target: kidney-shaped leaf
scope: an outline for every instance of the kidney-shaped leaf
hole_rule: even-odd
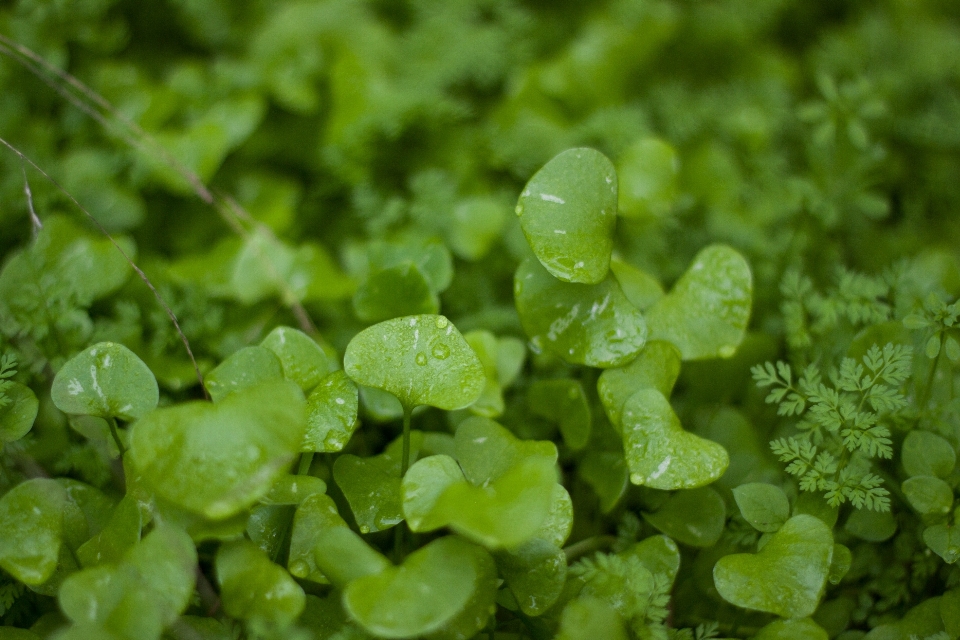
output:
[[[13,381],[8,381],[6,390],[2,392],[9,402],[4,405],[0,406],[0,447],[7,443],[17,441],[31,429],[38,413],[39,405],[37,397],[29,387]]]
[[[67,497],[65,489],[54,480],[38,478],[18,484],[0,499],[0,566],[16,579],[28,585],[37,585],[46,581],[56,570],[62,541],[64,509]]]
[[[388,391],[399,399],[402,404],[409,409],[419,405],[428,405],[447,410],[459,409],[471,405],[479,396],[485,384],[484,370],[478,358],[452,323],[443,315],[421,315],[392,319],[370,327],[356,335],[347,346],[344,361],[344,370],[356,383]]]
[[[600,376],[597,383],[597,390],[606,413],[612,424],[620,430],[623,405],[638,389],[649,388],[655,389],[668,398],[679,375],[681,362],[680,353],[672,344],[662,341],[650,341],[635,359],[623,366],[605,370]]]
[[[308,335],[301,331],[287,326],[278,326],[265,337],[260,346],[272,351],[280,361],[284,377],[297,383],[306,394],[326,376],[340,367],[335,352],[327,345],[321,345]]]
[[[514,282],[515,302],[521,321],[534,349],[546,349],[570,363],[606,368],[624,365],[636,356],[644,346],[647,336],[647,325],[641,312],[628,301],[614,278],[610,276],[596,284],[579,284],[562,282],[553,277],[535,259],[527,258],[517,269]]]
[[[356,579],[349,583],[343,593],[344,607],[351,617],[370,633],[382,638],[403,638],[419,636],[439,630],[452,621],[478,597],[478,588],[491,591],[492,580],[478,580],[483,576],[495,575],[492,559],[487,552],[457,537],[445,537],[432,542],[409,555],[400,567],[389,567],[379,573]],[[485,623],[487,617],[483,615],[480,625]]]
[[[250,506],[268,492],[300,449],[305,420],[305,401],[298,385],[288,381],[280,381],[245,389],[228,396],[218,403],[190,402],[154,411],[133,426],[130,441],[130,453],[144,483],[157,494],[179,506],[213,519],[227,518]]]
[[[218,402],[232,393],[264,383],[283,379],[283,371],[281,361],[271,350],[260,346],[252,346],[240,349],[231,355],[204,377],[204,384],[214,402]]]
[[[699,252],[691,265],[674,286],[670,293],[655,304],[647,313],[651,338],[669,341],[679,348],[684,360],[693,360],[732,356],[743,339],[751,311],[752,293],[752,275],[748,264],[740,253],[726,245],[711,245]]]
[[[114,417],[129,421],[139,418],[156,407],[159,397],[159,389],[154,375],[143,361],[124,345],[104,341],[88,348],[64,364],[55,377],[51,391],[51,397],[58,408],[66,413],[98,416],[104,418]]]
[[[730,462],[727,451],[719,444],[685,431],[667,399],[656,389],[640,389],[624,405],[622,419],[622,433],[626,458],[632,483],[658,489],[669,490],[695,488],[709,484],[721,477]]]
[[[228,615],[244,620],[257,620],[272,623],[282,627],[296,620],[302,612],[305,605],[305,595],[302,589],[283,568],[271,562],[267,556],[251,542],[242,540],[224,545],[218,551],[215,563],[217,578],[221,588],[220,594],[224,610]]]
[[[550,441],[522,440],[493,420],[479,417],[471,417],[459,424],[455,437],[455,446],[456,456],[466,478],[474,485],[483,485],[498,478],[521,461],[536,458],[540,458],[551,464],[556,462],[558,454],[556,446]]]
[[[820,519],[802,514],[790,518],[770,539],[757,554],[735,554],[722,557],[714,567],[714,580],[717,590],[724,599],[737,606],[776,614],[786,618],[797,618],[809,616],[816,610],[825,587],[834,547],[831,531]]]
[[[531,178],[520,195],[516,209],[523,232],[538,259],[553,276],[563,281],[596,284],[606,277],[609,267],[617,209],[617,177],[612,162],[600,152],[587,148],[577,148],[565,151],[554,157]]]

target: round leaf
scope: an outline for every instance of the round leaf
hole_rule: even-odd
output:
[[[0,406],[0,448],[5,444],[17,441],[30,431],[38,414],[39,404],[37,397],[30,388],[17,382],[9,381],[6,389],[0,393],[8,400],[7,404]]]
[[[332,499],[327,494],[314,494],[304,500],[297,508],[293,521],[288,560],[288,570],[295,577],[325,584],[330,582],[320,571],[315,561],[314,550],[321,537],[325,534],[326,530],[335,527],[348,527],[339,515]]]
[[[279,358],[284,378],[297,383],[306,394],[326,376],[340,368],[334,349],[326,345],[322,346],[309,336],[301,331],[290,327],[282,326],[274,328],[259,345],[271,351]]]
[[[562,614],[560,624],[560,630],[556,637],[557,640],[595,640],[600,637],[609,640],[627,640],[628,636],[625,630],[622,619],[612,607],[601,599],[583,596],[570,601],[565,607]]]
[[[642,513],[644,519],[665,534],[684,544],[699,547],[710,547],[718,541],[722,533],[726,520],[726,511],[724,502],[721,496],[711,488],[704,487],[698,489],[679,491],[671,495],[655,513]]]
[[[608,274],[617,209],[617,176],[611,161],[600,152],[587,148],[577,148],[565,151],[554,157],[530,179],[520,196],[516,208],[521,227],[538,260],[555,277],[565,282],[593,284],[601,282]]]
[[[672,585],[676,577],[681,561],[680,551],[673,539],[665,535],[653,535],[637,543],[618,554],[625,557],[634,556],[654,575],[659,574],[668,576]],[[711,496],[707,502],[713,501]]]
[[[729,464],[729,456],[721,445],[688,432],[683,429],[668,400],[656,389],[640,389],[624,405],[622,420],[622,433],[627,464],[630,470],[630,480],[635,484],[666,490],[700,487],[711,483],[721,477]]]
[[[919,513],[924,515],[931,514],[946,514],[950,512],[954,500],[953,491],[949,484],[938,478],[931,476],[914,476],[903,482],[901,488],[909,503]]]
[[[674,286],[670,293],[654,305],[647,313],[651,339],[665,340],[674,344],[680,351],[684,360],[696,360],[732,356],[743,339],[750,315],[752,296],[752,276],[746,260],[736,250],[724,245],[711,245],[698,253],[691,265]]]
[[[960,529],[955,525],[951,526],[946,524],[939,524],[926,528],[923,533],[923,540],[931,550],[943,559],[946,563],[951,564],[955,563],[960,557]]]
[[[480,394],[485,384],[483,368],[479,360],[456,328],[446,317],[439,315],[419,315],[389,320],[368,328],[355,336],[347,347],[344,359],[344,370],[356,383],[384,390],[394,395],[408,408],[420,405],[428,405],[447,410],[461,409],[472,404]]]
[[[677,184],[680,166],[677,152],[667,143],[657,138],[642,138],[625,149],[620,156],[617,163],[617,171],[620,178],[619,193],[619,214],[626,217],[663,216],[668,213],[678,194]]]
[[[424,635],[438,630],[458,616],[476,596],[479,577],[494,572],[490,555],[457,537],[445,537],[432,542],[409,555],[400,567],[389,567],[380,573],[356,579],[349,583],[343,593],[344,607],[352,618],[370,633],[382,638],[403,638]]]
[[[787,497],[780,488],[770,484],[762,483],[751,483],[737,486],[733,491],[734,498],[744,518],[758,531],[770,533],[778,530],[789,517],[790,513],[790,506]]]
[[[570,363],[606,368],[620,366],[634,358],[644,346],[647,336],[647,325],[641,312],[629,302],[612,276],[593,284],[564,283],[551,276],[535,259],[527,258],[517,269],[514,282],[515,301],[520,318],[534,350],[546,349]]]
[[[641,311],[645,311],[663,297],[665,293],[659,281],[652,276],[621,260],[614,258],[611,261],[611,269],[624,294],[631,303]]]
[[[308,452],[335,452],[343,449],[359,424],[357,420],[359,401],[359,393],[356,384],[342,371],[336,371],[323,378],[311,393],[307,400],[307,425],[301,450]]]
[[[661,341],[650,341],[635,359],[623,366],[604,370],[597,382],[598,393],[607,415],[613,425],[620,430],[623,407],[627,400],[639,389],[650,388],[658,390],[664,397],[669,397],[680,372],[681,359],[679,351],[670,343]]]
[[[824,629],[808,618],[792,620],[777,620],[761,628],[753,640],[828,640],[829,636]]]
[[[563,590],[567,574],[567,560],[563,551],[546,540],[536,538],[513,550],[498,552],[495,557],[499,572],[513,593],[523,613],[529,616],[539,616],[555,603]]]
[[[244,540],[222,545],[217,554],[215,564],[217,578],[221,588],[220,595],[224,610],[230,616],[244,620],[254,620],[272,623],[281,627],[288,625],[299,617],[305,607],[305,595],[302,589],[283,568],[271,562],[263,552],[250,542]]]
[[[379,575],[391,567],[390,562],[381,554],[368,545],[360,536],[346,526],[334,526],[324,530],[314,548],[314,558],[317,566],[333,585],[341,589],[345,588],[354,581],[367,576]]]
[[[412,465],[403,479],[401,487],[403,513],[411,530],[417,532],[434,530],[448,524],[446,517],[436,515],[435,508],[438,500],[447,488],[457,483],[466,483],[463,473],[456,461],[448,455],[434,455],[422,459]]]
[[[204,377],[204,384],[214,402],[218,402],[232,393],[264,383],[284,379],[281,361],[271,350],[258,346],[252,346],[239,349]]]
[[[510,469],[524,460],[539,458],[551,465],[556,462],[558,453],[555,444],[547,441],[521,440],[508,430],[493,420],[477,417],[470,417],[458,426],[455,438],[456,457],[468,481],[475,485],[483,485],[500,477]]]
[[[125,346],[116,343],[104,342],[90,347],[65,363],[55,377],[51,391],[51,397],[58,408],[65,413],[89,415],[105,418],[114,417],[127,421],[136,420],[155,408],[159,399],[159,390],[155,377],[143,361]]]
[[[401,482],[399,466],[396,461],[384,456],[364,458],[348,454],[339,456],[334,464],[333,472],[335,481],[342,491],[350,506],[357,524],[362,533],[376,532],[393,527],[403,520],[403,513],[401,503]]]
[[[353,298],[353,306],[358,318],[365,322],[378,322],[401,316],[424,314],[436,314],[439,310],[439,302],[426,279],[414,263],[408,262],[390,268],[374,272],[368,278],[356,291]]]
[[[591,412],[581,382],[571,379],[536,380],[528,390],[527,398],[531,411],[536,415],[558,422],[565,443],[571,450],[579,450],[586,446],[591,430]]]
[[[267,493],[299,451],[305,422],[305,403],[302,393],[294,383],[281,381],[250,388],[231,394],[218,403],[190,402],[154,411],[133,426],[130,439],[130,455],[145,484],[159,495],[177,505],[212,519],[225,519],[250,506]]]
[[[816,609],[824,590],[832,558],[834,543],[830,529],[820,520],[812,516],[799,515],[791,518],[777,531],[757,554],[735,554],[722,557],[714,567],[714,580],[717,590],[724,599],[737,606],[776,614],[786,618],[800,618],[812,615]]]
[[[56,570],[62,541],[63,529],[63,517],[66,500],[66,493],[63,487],[53,480],[39,478],[26,481],[16,486],[0,498],[0,566],[16,579],[28,585],[38,585],[44,583]]]
[[[904,467],[910,476],[935,476],[943,478],[951,473],[956,463],[956,453],[948,441],[942,437],[929,431],[913,430],[908,433],[902,445],[901,456]]]

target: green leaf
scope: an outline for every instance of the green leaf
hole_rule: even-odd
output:
[[[36,396],[30,388],[17,382],[9,381],[0,398],[5,397],[8,401],[7,405],[0,403],[0,446],[17,441],[29,432],[35,422],[39,408],[39,402]]]
[[[528,404],[533,414],[558,422],[565,444],[571,449],[576,451],[585,447],[589,438],[591,429],[591,412],[581,382],[571,379],[536,380],[527,391]]]
[[[596,640],[601,637],[607,640],[627,640],[627,636],[622,619],[610,605],[598,598],[581,596],[569,602],[564,608],[560,622],[560,630],[555,640]]]
[[[660,574],[668,577],[671,584],[675,581],[681,562],[681,553],[675,541],[666,535],[652,535],[617,554],[623,557],[636,557],[647,570],[654,575]],[[709,503],[714,502],[712,495],[705,501]]]
[[[523,231],[537,258],[553,276],[565,282],[596,284],[605,279],[609,268],[617,210],[617,174],[610,160],[600,152],[586,147],[566,150],[554,157],[528,181],[518,200],[516,210]]]
[[[105,342],[97,344],[82,352],[67,362],[57,373],[51,391],[51,397],[58,408],[66,413],[89,415],[105,418],[114,417],[127,421],[133,421],[145,415],[156,407],[159,397],[158,385],[150,369],[128,348],[118,343]]]
[[[891,538],[897,530],[897,521],[890,512],[881,512],[862,509],[857,509],[851,513],[844,525],[846,531],[863,540],[870,542],[882,542]]]
[[[650,341],[635,359],[623,366],[605,370],[600,376],[597,383],[598,393],[608,418],[615,428],[621,429],[622,410],[626,402],[637,390],[649,388],[658,390],[663,396],[669,398],[680,371],[681,360],[679,351],[671,343],[660,341]]]
[[[733,495],[742,515],[746,521],[759,531],[767,533],[775,532],[786,522],[790,515],[790,506],[787,497],[780,488],[770,484],[762,483],[750,483],[736,487],[733,491]]]
[[[802,618],[793,620],[777,620],[768,624],[759,630],[752,640],[828,640],[828,634],[824,629],[808,618]]]
[[[283,568],[271,562],[264,553],[249,541],[243,540],[222,545],[216,554],[215,567],[218,582],[220,586],[220,595],[224,610],[228,615],[243,620],[268,622],[282,628],[289,625],[299,617],[305,607],[305,595],[302,589]]]
[[[685,431],[667,399],[656,389],[641,389],[631,396],[624,406],[622,418],[622,433],[626,458],[632,483],[665,490],[696,488],[713,482],[722,476],[729,463],[729,456],[721,445]]]
[[[76,552],[77,559],[83,567],[90,567],[105,563],[114,563],[119,562],[125,553],[140,541],[140,537],[143,520],[138,506],[134,498],[127,496],[119,502],[113,511],[109,520],[103,530],[80,546]]]
[[[848,572],[851,566],[853,560],[852,553],[849,548],[841,544],[835,544],[832,559],[828,576],[828,581],[834,585],[838,584]]]
[[[508,430],[493,420],[477,417],[472,417],[461,422],[455,435],[455,443],[456,457],[468,482],[480,486],[497,479],[524,460],[540,459],[546,464],[554,464],[557,459],[557,448],[552,442],[531,440],[521,440]]]
[[[356,384],[342,371],[334,371],[319,381],[307,399],[307,417],[306,430],[301,450],[307,452],[336,452],[342,450],[349,440],[359,424],[358,420],[359,394]]]
[[[290,327],[281,326],[274,329],[261,341],[260,346],[273,352],[280,361],[283,375],[286,379],[296,382],[305,393],[316,387],[321,380],[339,368],[338,357],[330,345],[319,344],[312,338],[301,331]]]
[[[63,537],[63,517],[67,496],[63,487],[54,480],[38,478],[23,482],[9,491],[0,498],[0,566],[16,579],[28,585],[39,585],[48,580],[56,570]]]
[[[926,528],[923,532],[923,540],[931,550],[943,559],[947,564],[954,564],[960,557],[960,529],[955,525],[951,526],[946,524],[938,524]]]
[[[355,519],[362,533],[381,531],[392,527],[403,521],[403,513],[401,501],[401,482],[399,461],[390,456],[383,455],[365,458],[347,454],[339,456],[334,464],[333,472],[335,480],[349,503]]]
[[[612,511],[626,491],[629,484],[629,475],[625,459],[621,453],[605,451],[588,451],[580,462],[578,473],[593,489],[600,499],[600,507],[603,514]]]
[[[514,280],[514,292],[517,309],[525,331],[531,340],[531,348],[537,352],[545,349],[571,363],[606,368],[620,366],[634,358],[644,346],[647,336],[647,325],[641,312],[629,302],[612,276],[593,284],[563,283],[552,276],[535,260],[529,257],[518,266]]]
[[[960,635],[960,589],[954,588],[945,592],[940,599],[940,611],[944,627],[948,634],[952,636]]]
[[[919,513],[923,515],[934,514],[944,515],[949,513],[953,505],[954,498],[951,486],[939,478],[932,476],[913,476],[902,483],[901,489],[912,507]]]
[[[422,315],[389,320],[368,328],[356,335],[347,346],[344,361],[344,371],[357,383],[390,392],[408,409],[421,405],[428,405],[447,410],[461,409],[472,404],[480,394],[485,383],[482,365],[462,336],[445,316]]]
[[[553,497],[549,513],[534,537],[545,540],[558,547],[562,547],[570,535],[572,530],[574,517],[572,500],[569,493],[562,484],[555,483],[553,487]]]
[[[678,194],[678,179],[680,168],[677,152],[668,144],[660,139],[651,137],[638,140],[624,150],[617,161],[617,172],[620,178],[619,191],[619,214],[625,217],[662,217],[668,214]]]
[[[519,373],[526,356],[526,349],[522,341],[512,337],[498,338],[489,331],[478,330],[464,334],[464,338],[479,358],[484,370],[486,381],[484,388],[480,396],[469,408],[472,413],[489,418],[496,418],[504,412],[503,388],[511,384]]]
[[[353,308],[358,318],[365,322],[379,322],[402,316],[429,314],[436,314],[439,310],[439,300],[431,289],[427,280],[414,263],[409,262],[374,272],[358,288],[353,297]]]
[[[323,584],[330,582],[318,568],[314,555],[315,548],[328,529],[336,527],[346,528],[347,524],[339,515],[332,499],[327,494],[313,494],[304,500],[297,508],[293,520],[288,561],[288,569],[293,576]]]
[[[214,402],[218,402],[235,392],[269,382],[278,381],[284,378],[281,362],[274,352],[261,346],[249,346],[236,351],[204,377],[204,384]]]
[[[438,631],[451,622],[475,600],[485,596],[491,602],[496,586],[496,571],[492,558],[483,550],[455,537],[445,537],[432,542],[409,555],[400,567],[389,567],[379,573],[355,579],[348,584],[343,593],[344,609],[366,631],[382,638],[402,638],[423,635]],[[462,637],[470,637],[485,625],[489,612],[485,610],[474,623],[473,632]]]
[[[624,261],[613,258],[610,266],[614,276],[628,300],[639,310],[645,311],[664,297],[665,293],[659,281],[649,274]]]
[[[509,214],[509,204],[493,198],[483,197],[472,197],[457,204],[452,213],[453,225],[448,239],[451,250],[464,260],[477,260],[485,256],[499,236]]]
[[[277,480],[266,495],[261,499],[261,503],[267,505],[298,505],[312,495],[326,492],[327,487],[325,482],[319,478],[307,475],[284,475]]]
[[[757,554],[735,554],[722,557],[714,567],[714,582],[719,593],[727,601],[737,606],[776,614],[786,618],[801,618],[814,614],[824,590],[832,558],[834,543],[830,529],[817,518],[806,515],[799,515],[791,518],[775,533]]]
[[[124,561],[136,570],[153,604],[158,610],[162,625],[169,625],[185,610],[193,594],[196,577],[197,553],[193,542],[187,534],[177,528],[160,524],[127,552]]]
[[[683,360],[695,360],[733,356],[744,337],[751,310],[753,282],[750,269],[745,259],[736,250],[724,245],[711,245],[699,252],[691,265],[676,283],[670,293],[648,310],[647,317],[651,339],[671,342],[680,350]]]
[[[314,548],[314,559],[319,570],[338,588],[344,589],[352,582],[368,576],[379,575],[391,567],[390,561],[371,547],[357,534],[345,526],[334,526],[324,529]]]
[[[710,487],[705,487],[697,489],[678,491],[672,494],[656,512],[650,513],[646,512],[642,513],[644,519],[663,533],[684,544],[697,547],[710,547],[718,541],[722,533],[726,519],[726,510],[722,497]]]
[[[211,519],[225,519],[252,505],[269,491],[299,451],[305,424],[305,403],[302,393],[294,383],[281,381],[244,389],[229,395],[216,404],[194,401],[154,411],[133,426],[130,438],[130,455],[145,484],[157,494],[177,505]]]
[[[950,475],[956,463],[956,453],[948,441],[942,437],[929,431],[914,430],[909,432],[903,442],[901,453],[901,459],[905,469],[910,476],[933,476],[944,478]]]
[[[522,612],[529,616],[539,616],[549,609],[561,595],[567,576],[567,560],[563,551],[551,543],[541,538],[536,538],[515,549],[502,551],[495,554],[497,568],[516,598]]]
[[[423,458],[412,465],[403,478],[401,488],[403,514],[411,530],[415,532],[430,531],[440,528],[449,524],[446,514],[437,513],[436,508],[437,502],[445,491],[454,484],[466,482],[462,471],[456,460],[449,456],[440,454]]]

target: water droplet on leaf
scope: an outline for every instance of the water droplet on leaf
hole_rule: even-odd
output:
[[[442,343],[438,343],[433,347],[432,352],[433,356],[441,360],[446,359],[450,354],[450,349],[446,345]]]
[[[427,358],[426,354],[422,353],[418,353],[415,357],[415,362],[419,365],[424,367],[427,363]]]

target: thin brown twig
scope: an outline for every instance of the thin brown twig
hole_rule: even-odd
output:
[[[0,136],[0,142],[19,157],[22,162],[26,162],[52,184],[76,206],[87,218],[93,222],[104,236],[111,242],[151,291],[174,325],[192,363],[202,390],[206,398],[210,399],[203,382],[203,377],[188,340],[181,328],[174,312],[163,299],[151,281],[135,262],[128,255],[112,236],[92,214],[77,201],[75,197],[62,186],[58,182],[18,149]]]

